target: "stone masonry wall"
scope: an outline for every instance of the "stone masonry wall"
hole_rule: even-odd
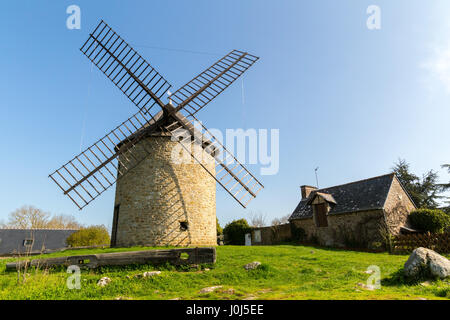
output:
[[[115,245],[125,247],[138,245],[147,246],[162,246],[217,245],[216,224],[216,205],[215,200],[216,184],[214,179],[182,148],[178,142],[171,141],[170,137],[161,135],[149,137],[139,143],[133,153],[141,156],[145,155],[143,147],[152,152],[144,160],[117,181],[115,203],[116,207],[113,225],[113,239],[115,228]],[[215,173],[215,166],[213,158],[200,149],[204,159],[203,163],[211,172]],[[190,161],[190,163],[173,163],[172,158],[172,152]],[[182,229],[187,226],[187,230]]]
[[[279,225],[266,227],[253,228],[252,233],[252,245],[275,245],[285,241],[290,241],[292,238],[291,232],[291,228],[290,224],[283,224]],[[255,232],[259,232],[261,236],[259,243],[255,236]]]
[[[400,227],[403,226],[408,225],[408,217],[409,213],[415,209],[415,206],[407,194],[402,187],[400,183],[396,177],[394,177],[388,196],[385,203],[385,208],[386,220],[389,230],[392,235],[398,235],[400,231]]]
[[[317,242],[318,244],[326,246],[341,247],[370,248],[383,243],[382,235],[380,232],[380,228],[383,224],[384,219],[382,210],[372,210],[346,214],[328,215],[328,227],[317,228],[313,218],[292,220],[293,228],[300,228],[304,230],[307,241]]]

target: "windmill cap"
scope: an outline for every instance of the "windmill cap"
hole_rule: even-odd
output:
[[[153,137],[168,137],[172,136],[170,132],[163,132],[160,125],[156,123],[158,121],[162,119],[166,116],[164,112],[160,111],[147,123],[141,128],[116,145],[116,150],[121,147],[124,143],[126,143],[142,132],[144,133],[142,138]],[[202,144],[207,145],[214,143],[209,139],[197,128],[180,112],[176,112],[176,116],[182,121],[184,125],[194,132],[195,135],[202,138]],[[166,126],[176,121],[175,120],[167,119],[169,120],[164,125]],[[165,106],[173,110],[176,109],[170,104]],[[212,152],[211,155],[215,155]]]

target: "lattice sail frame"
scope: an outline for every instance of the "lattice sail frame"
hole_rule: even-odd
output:
[[[181,128],[188,129],[195,138],[196,134],[191,130],[194,121],[200,123],[194,115],[222,92],[260,58],[235,49],[171,95],[169,104],[165,105],[161,99],[171,86],[157,71],[102,20],[80,50],[138,107],[139,111],[77,156],[51,174],[50,177],[77,206],[81,210],[115,183],[121,177],[147,157],[153,151],[143,148],[145,154],[133,152],[137,144],[149,130],[151,123],[154,130],[158,127],[171,134],[212,177],[239,203],[245,208],[263,187],[261,183],[201,124],[200,132],[202,138],[198,140],[189,138],[189,147],[186,140],[178,141],[175,132]],[[207,150],[216,160],[216,174],[209,171],[192,151],[193,142]],[[155,118],[157,114],[152,113],[155,104],[165,111],[165,117]],[[181,119],[176,115],[180,111],[187,113],[186,118]],[[165,125],[169,117],[175,120],[171,125]],[[209,142],[208,147],[204,145],[205,138]],[[226,157],[221,159],[222,153]]]
[[[127,43],[102,20],[88,39],[79,50],[122,91],[140,110],[144,109],[147,113],[156,104],[162,107],[161,97],[170,89],[171,85],[143,58]]]
[[[183,109],[188,114],[188,118],[194,115],[221,93],[255,63],[259,58],[245,52],[233,50],[210,67],[191,80],[171,95],[170,99],[177,110]]]
[[[179,120],[170,126],[164,128],[166,132],[170,132],[171,134],[191,156],[200,165],[244,208],[249,204],[264,187],[258,179],[238,161],[234,155],[226,149],[224,145],[197,119],[193,116],[191,116],[195,121],[196,126],[189,121],[190,127],[195,127],[196,132],[192,132],[187,125],[182,125],[183,121]],[[202,155],[193,151],[195,147],[200,147],[215,159],[215,172],[213,173],[204,166],[200,157]],[[188,130],[190,133],[187,137],[182,130]],[[182,137],[185,136],[181,141],[176,137]]]
[[[233,50],[172,94],[170,100],[176,111],[181,110],[185,112],[187,120],[192,124],[192,122],[201,125],[195,128],[201,131],[202,141],[194,141],[203,147],[204,140],[212,143],[208,145],[209,153],[214,155],[216,162],[216,174],[214,175],[205,168],[212,177],[240,204],[245,208],[248,204],[264,187],[256,177],[249,172],[194,115],[220,94],[238,78],[260,58],[239,50]],[[179,125],[172,125],[172,128],[166,128],[174,137],[182,124],[178,120]],[[182,141],[183,148],[188,151],[192,150],[192,145],[186,145],[187,139]],[[190,152],[193,159],[201,165],[201,160],[196,157],[194,153]]]
[[[156,121],[154,117],[148,112],[139,111],[114,129],[109,133],[51,174],[49,176],[76,205],[80,210],[91,202],[115,183],[121,177],[143,160],[142,152],[134,152],[136,145],[141,139],[146,132],[143,128]],[[146,156],[150,154],[152,150],[144,149]],[[119,155],[124,155],[120,161]]]

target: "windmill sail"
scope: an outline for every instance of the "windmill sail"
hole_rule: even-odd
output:
[[[158,130],[169,132],[176,137],[176,129],[185,128],[194,136],[194,140],[188,137],[189,144],[196,143],[216,159],[216,172],[210,172],[202,163],[197,154],[189,150],[192,157],[237,201],[244,207],[256,196],[263,186],[204,126],[194,128],[193,121],[198,121],[194,115],[223,91],[259,59],[245,52],[234,50],[225,56],[170,96],[171,103],[165,104],[160,100],[171,86],[158,72],[102,20],[80,50],[138,107],[139,111],[84,151],[51,174],[49,176],[78,207],[82,209],[110,187],[126,173],[144,160],[153,151],[146,149],[145,144],[136,145],[148,135]],[[151,110],[155,104],[162,108],[158,113]],[[177,140],[184,148],[189,149],[186,145],[186,140],[182,141]],[[186,118],[180,113],[181,109],[187,113]],[[199,131],[199,135],[195,135],[195,130]]]
[[[81,209],[91,202],[110,187],[121,177],[127,172],[141,162],[151,151],[144,148],[144,152],[134,152],[136,145],[142,138],[146,134],[152,130],[156,130],[162,120],[162,112],[157,115],[153,116],[149,113],[139,111],[102,138],[88,148],[51,174],[49,176],[76,205]],[[119,159],[120,154],[124,156]]]
[[[80,49],[121,91],[141,110],[149,111],[156,104],[162,107],[161,97],[166,93],[171,86],[153,67],[102,20],[88,39]]]
[[[187,113],[189,117],[194,115],[207,104],[220,94],[259,59],[258,57],[238,50],[233,50],[214,64],[187,83],[171,95],[172,104],[176,107],[177,111],[184,109]]]
[[[194,125],[185,118],[181,118],[175,115],[177,121],[164,128],[169,132],[175,137],[182,136],[178,131],[183,129],[189,131],[190,134],[182,140],[176,139],[198,164],[200,164],[244,209],[249,204],[264,187],[256,177],[228,151],[218,139],[202,124],[193,116],[192,117],[198,125]],[[215,158],[215,173],[208,170],[202,163],[201,155],[195,152],[195,148],[193,148],[193,144],[199,146],[209,154]]]

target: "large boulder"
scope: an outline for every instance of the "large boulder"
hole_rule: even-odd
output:
[[[406,276],[411,277],[417,276],[427,268],[427,261],[428,263],[427,253],[428,249],[420,247],[414,250],[407,261],[404,266],[404,272]]]
[[[404,266],[404,272],[406,276],[410,277],[414,277],[419,275],[424,272],[443,279],[450,276],[450,261],[432,250],[423,247],[419,247],[413,251],[411,255],[407,261]]]
[[[431,251],[428,256],[428,263],[430,270],[431,274],[432,274],[442,279],[450,276],[450,260],[449,260],[433,251]]]

